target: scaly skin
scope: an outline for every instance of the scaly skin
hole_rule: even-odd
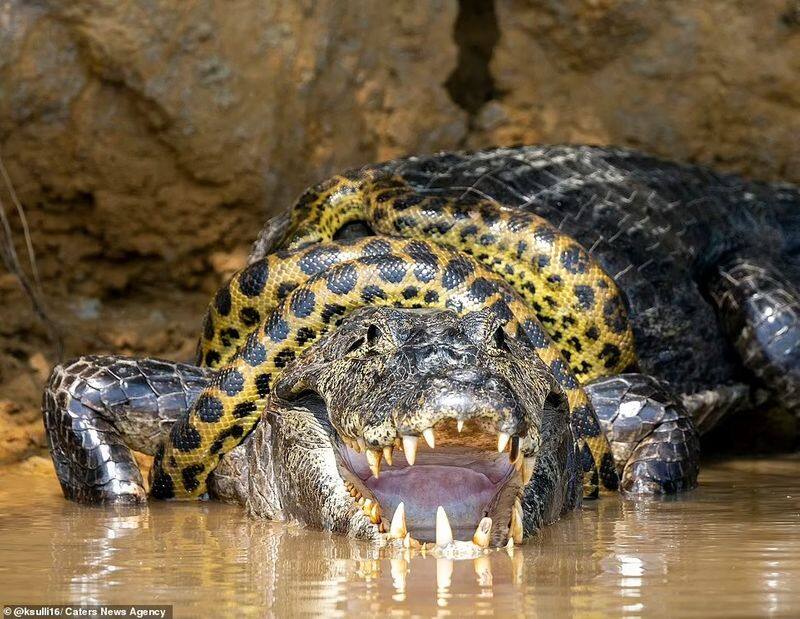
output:
[[[177,423],[173,435],[189,455],[183,469],[161,452],[170,474],[157,467],[156,496],[199,491],[216,461],[252,429],[251,407],[267,404],[266,415],[286,415],[258,425],[256,437],[221,460],[223,472],[212,484],[212,493],[248,504],[251,513],[273,518],[283,509],[308,523],[365,538],[376,535],[374,505],[362,512],[352,499],[355,491],[364,501],[364,489],[345,485],[336,464],[337,453],[361,434],[375,449],[397,434],[376,408],[369,420],[358,414],[383,388],[389,398],[403,379],[325,381],[326,369],[312,381],[327,400],[282,403],[274,393],[261,397],[284,374],[308,371],[320,362],[303,353],[291,367],[280,368],[312,342],[332,355],[324,362],[349,363],[347,350],[338,350],[340,320],[345,334],[359,325],[357,306],[381,304],[455,309],[468,322],[467,308],[494,312],[508,320],[509,335],[541,349],[546,365],[533,382],[553,378],[571,392],[571,424],[582,443],[580,457],[589,473],[589,493],[597,484],[597,464],[611,462],[600,429],[612,441],[624,492],[670,493],[695,485],[698,457],[697,432],[684,404],[707,431],[725,412],[747,403],[751,386],[765,387],[776,401],[798,411],[800,340],[799,297],[800,191],[787,185],[760,184],[619,149],[578,146],[500,148],[472,153],[443,153],[376,164],[317,185],[304,194],[293,213],[273,219],[262,232],[250,258],[251,266],[221,290],[210,310],[200,351],[207,366],[225,366],[187,420]],[[127,368],[139,361],[97,357],[56,368],[43,405],[60,479],[68,497],[95,502],[139,501],[142,493],[124,445],[153,445],[151,427],[168,428],[172,419],[148,418],[146,393],[125,401],[127,378],[110,376],[100,384],[93,378],[114,367]],[[526,534],[576,503],[560,500],[570,482],[570,448],[550,444],[538,454],[545,470],[525,487],[523,507]],[[431,252],[441,251],[434,241],[469,254],[517,290],[517,297],[475,266],[449,291],[443,275],[447,258],[423,259],[391,244],[409,242],[375,237],[344,243],[331,240],[375,234],[425,239]],[[327,325],[318,306],[301,321],[291,305],[302,306],[295,294],[313,289],[318,303],[352,315],[330,315]],[[541,411],[513,423],[498,413],[492,418],[497,427],[527,428]],[[438,270],[432,281],[419,283],[412,273],[423,265]],[[334,290],[354,272],[356,281],[340,303]],[[125,482],[96,491],[96,484],[121,471]],[[401,281],[385,281],[390,264],[405,265]],[[244,422],[230,418],[234,405],[243,404]],[[650,376],[622,373],[634,362]],[[584,403],[586,395],[599,407],[601,420]],[[251,369],[242,357],[254,354],[259,369]],[[83,362],[91,376],[70,373]],[[666,379],[681,395],[680,400],[658,379]],[[454,342],[449,335],[439,342],[445,352]],[[239,377],[252,398],[238,394]],[[205,431],[194,443],[195,422]],[[429,303],[424,296],[437,292],[439,300]],[[545,326],[523,316],[533,312]],[[751,385],[739,382],[746,376],[756,376]],[[405,318],[384,325],[398,329]],[[151,366],[138,366],[146,379]],[[186,389],[185,403],[197,394]],[[403,426],[417,433],[423,425]],[[304,257],[312,269],[298,267]],[[576,373],[565,371],[567,358]]]
[[[204,391],[187,418],[174,426],[164,450],[156,455],[151,493],[157,498],[190,498],[202,495],[206,490],[205,480],[222,455],[241,442],[256,425],[275,378],[302,350],[329,331],[343,316],[366,304],[380,306],[406,302],[425,307],[454,310],[461,314],[493,306],[512,315],[517,325],[523,330],[568,396],[575,429],[580,438],[587,496],[596,495],[600,479],[607,487],[616,488],[616,476],[608,444],[601,432],[589,402],[576,379],[532,311],[517,294],[501,280],[470,257],[426,242],[384,238],[376,240],[386,252],[342,263],[310,277],[305,284],[292,291],[264,320],[263,327],[251,333],[244,345],[228,365],[222,367],[210,387]],[[267,262],[252,264],[244,281],[256,281],[262,289],[268,280]],[[313,263],[322,260],[318,247],[304,249],[304,257]],[[395,433],[385,433],[388,444],[373,443],[373,447],[393,445]],[[241,276],[236,279],[239,292],[243,297]],[[230,311],[236,306],[232,292],[230,296]],[[301,266],[294,275],[297,280],[303,275]],[[506,301],[497,304],[499,290]]]

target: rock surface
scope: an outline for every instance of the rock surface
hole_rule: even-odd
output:
[[[26,211],[50,310],[64,333],[66,355],[114,351],[189,359],[206,300],[222,279],[242,264],[264,218],[288,206],[305,186],[340,169],[408,153],[512,143],[581,141],[630,145],[668,157],[696,161],[759,177],[800,181],[800,3],[785,0],[697,2],[693,0],[434,0],[427,2],[240,0],[222,3],[205,0],[8,0],[0,5],[0,152]],[[2,425],[22,428],[0,460],[22,456],[43,443],[35,414],[43,379],[56,354],[12,276],[0,274],[0,397]],[[0,186],[0,199],[11,214],[10,195]]]

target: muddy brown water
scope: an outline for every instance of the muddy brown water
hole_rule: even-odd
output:
[[[546,530],[509,556],[502,550],[479,560],[450,561],[421,556],[391,560],[369,546],[291,525],[251,521],[236,507],[214,503],[156,504],[142,510],[83,507],[64,501],[46,463],[0,471],[0,603],[174,604],[175,616],[289,616],[320,614],[327,616],[463,616],[505,614],[536,616],[800,616],[800,457],[785,457],[766,460],[738,460],[705,464],[699,489],[675,499],[631,501],[608,495]]]

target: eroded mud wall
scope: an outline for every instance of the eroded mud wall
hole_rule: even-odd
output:
[[[665,156],[697,161],[759,177],[800,181],[800,10],[797,2],[716,0],[435,0],[398,2],[261,0],[42,1],[0,1],[0,151],[27,212],[48,304],[65,337],[66,354],[117,351],[188,359],[206,300],[226,274],[240,265],[264,217],[288,206],[303,187],[339,169],[407,153],[520,142],[582,141],[630,145]],[[42,436],[36,410],[42,381],[55,355],[11,275],[0,274],[0,429],[8,428],[0,461],[17,458],[41,446]]]

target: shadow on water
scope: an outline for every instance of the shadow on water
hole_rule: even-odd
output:
[[[532,616],[603,614],[624,615],[657,614],[711,616],[800,615],[800,459],[788,457],[762,461],[732,461],[709,464],[703,471],[701,488],[678,499],[631,501],[609,496],[587,505],[512,554],[497,550],[478,560],[451,561],[429,557],[388,557],[364,544],[289,525],[249,520],[239,508],[215,503],[157,504],[141,509],[88,508],[63,501],[53,477],[10,470],[0,475],[0,603],[173,603],[177,617],[231,612],[237,615],[389,613],[400,615],[522,613]]]

